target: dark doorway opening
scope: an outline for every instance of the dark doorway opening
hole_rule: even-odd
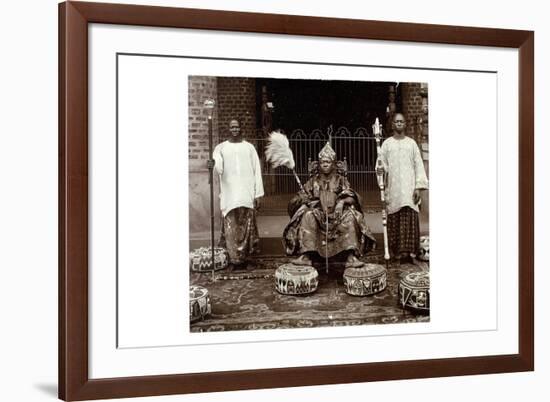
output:
[[[267,99],[273,106],[271,117],[271,130],[280,130],[287,135],[293,152],[298,176],[304,183],[308,178],[308,160],[316,160],[319,152],[331,135],[331,142],[339,160],[346,160],[350,184],[362,197],[364,206],[377,209],[380,207],[379,192],[375,174],[376,144],[372,135],[372,127],[377,117],[383,126],[386,125],[390,88],[395,88],[395,105],[401,105],[401,90],[394,82],[379,82],[293,79],[265,79],[261,78],[256,80],[257,129],[258,137],[255,142],[258,147],[258,153],[262,158],[266,132],[262,124],[262,106],[267,93]],[[263,161],[265,200],[263,214],[286,214],[286,205],[299,188],[292,174],[285,168],[272,169]]]
[[[367,128],[369,132],[377,116],[381,123],[385,123],[386,111],[388,104],[389,86],[396,86],[396,82],[373,82],[326,80],[278,79],[265,79],[259,78],[256,83],[256,96],[258,108],[262,103],[262,87],[266,88],[269,100],[274,104],[273,123],[273,129],[280,129],[289,134],[297,129],[301,129],[308,134],[318,128],[325,133],[331,124],[335,129],[339,127],[345,127],[354,132],[361,127]],[[397,85],[395,104],[401,105],[401,89]],[[257,116],[262,115],[258,109]],[[258,127],[262,126],[258,121]]]

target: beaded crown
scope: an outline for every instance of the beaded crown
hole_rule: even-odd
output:
[[[331,146],[329,142],[327,142],[323,148],[321,150],[318,155],[319,160],[324,159],[328,159],[332,161],[336,161],[336,153]]]

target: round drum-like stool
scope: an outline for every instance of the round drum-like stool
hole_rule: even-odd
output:
[[[190,316],[190,321],[192,322],[197,320],[202,319],[206,316],[211,313],[211,303],[209,293],[207,289],[201,286],[190,286],[190,296],[189,300]]]
[[[318,272],[313,266],[300,266],[289,263],[279,266],[275,272],[275,283],[276,289],[279,293],[287,295],[296,295],[312,293],[317,289],[318,283]]]
[[[418,256],[418,260],[429,261],[429,236],[421,236],[420,239],[420,243]]]
[[[408,274],[402,278],[399,284],[399,302],[402,307],[408,307],[417,310],[429,311],[430,305],[430,289],[429,272],[414,272]]]
[[[387,280],[387,271],[385,267],[379,264],[375,264],[367,263],[360,267],[354,268],[348,268],[344,270],[343,279],[346,293],[355,296],[366,296],[378,293],[382,291],[386,288]]]
[[[212,271],[212,255],[210,247],[201,247],[190,252],[190,266],[192,271],[199,272],[207,272]],[[214,271],[217,271],[226,268],[228,264],[228,256],[227,252],[224,248],[216,247],[214,250],[214,263],[215,261]]]

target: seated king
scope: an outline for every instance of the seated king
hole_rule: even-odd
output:
[[[291,218],[283,233],[286,251],[287,255],[300,255],[292,263],[296,265],[311,265],[314,257],[330,258],[339,255],[346,261],[346,267],[359,267],[364,265],[358,258],[374,247],[376,242],[367,225],[365,216],[362,211],[359,195],[352,190],[346,176],[345,162],[337,162],[336,154],[328,141],[319,154],[318,163],[311,163],[310,178],[304,186],[304,190],[292,198],[288,208]]]

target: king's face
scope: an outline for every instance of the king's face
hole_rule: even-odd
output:
[[[330,159],[326,159],[324,158],[319,161],[320,169],[323,174],[330,174],[333,169],[333,163]]]

